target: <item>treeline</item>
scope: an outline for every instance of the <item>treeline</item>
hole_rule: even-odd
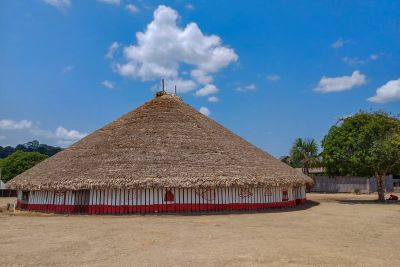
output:
[[[59,147],[55,147],[45,144],[41,144],[35,140],[34,141],[28,142],[24,144],[20,144],[15,147],[8,146],[4,147],[0,146],[0,178],[3,182],[7,182],[19,174],[27,170],[49,157],[54,155],[63,150]]]
[[[22,144],[19,144],[15,147],[8,146],[4,147],[0,146],[0,159],[5,158],[10,155],[17,151],[32,152],[37,152],[41,154],[45,155],[49,157],[54,155],[59,152],[62,151],[62,148],[58,147],[51,146],[46,144],[41,144],[36,140]]]

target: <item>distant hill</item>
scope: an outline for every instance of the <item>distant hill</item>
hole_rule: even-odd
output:
[[[4,147],[0,146],[0,158],[5,158],[10,155],[16,151],[33,152],[38,152],[42,154],[46,155],[50,157],[59,152],[62,151],[62,147],[56,147],[45,144],[41,144],[36,140],[22,144],[19,144],[15,147],[8,146]]]

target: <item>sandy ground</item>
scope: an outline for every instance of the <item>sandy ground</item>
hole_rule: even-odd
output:
[[[0,265],[29,266],[200,266],[386,266],[400,266],[400,204],[379,204],[373,201],[375,195],[332,194],[308,194],[310,201],[301,209],[287,209],[263,213],[202,216],[67,216],[60,215],[48,216],[27,216],[23,214],[13,216],[0,212]],[[1,203],[9,201],[3,199]]]

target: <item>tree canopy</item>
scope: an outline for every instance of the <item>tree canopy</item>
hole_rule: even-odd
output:
[[[395,154],[400,152],[397,144],[400,134],[400,120],[386,113],[380,112],[360,112],[353,116],[343,119],[336,125],[332,126],[322,142],[323,153],[322,153],[323,163],[329,173],[335,175],[345,175],[368,176],[374,175],[377,170],[387,170],[387,172],[395,172],[395,166],[400,164],[400,158],[396,159]],[[390,158],[390,164],[386,166],[382,161],[389,162]]]
[[[63,149],[59,147],[54,147],[49,145],[43,144],[41,144],[36,140],[22,144],[18,144],[15,148],[10,146],[8,146],[4,147],[0,146],[0,158],[4,158],[10,155],[16,151],[34,152],[38,152],[42,154],[46,155],[50,157],[59,152]]]
[[[49,156],[36,152],[31,152],[17,151],[3,159],[0,159],[1,179],[2,181],[6,182],[10,180],[19,174],[29,169],[45,159]]]
[[[330,175],[376,176],[378,180],[386,175],[396,173],[400,166],[400,119],[382,111],[377,112],[360,112],[350,117],[340,120],[338,124],[331,127],[328,133],[324,138],[322,142],[323,152],[322,151],[323,163]],[[380,186],[378,183],[378,193]],[[383,183],[383,180],[379,182]]]

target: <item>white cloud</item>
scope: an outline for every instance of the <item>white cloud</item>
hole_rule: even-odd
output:
[[[0,129],[3,130],[12,130],[27,129],[31,128],[33,124],[31,121],[25,120],[17,121],[5,119],[1,120],[0,121]]]
[[[207,73],[203,71],[198,69],[194,69],[196,70],[192,70],[191,73],[192,78],[196,80],[198,83],[203,84],[208,84],[212,82],[213,80],[212,76],[205,74]]]
[[[178,27],[177,22],[179,15],[174,9],[161,5],[154,11],[154,18],[152,22],[148,24],[145,32],[136,32],[137,44],[133,44],[124,48],[124,55],[126,62],[115,66],[118,73],[122,75],[147,81],[161,78],[174,79],[178,79],[180,66],[184,65],[188,68],[193,78],[199,83],[206,84],[212,81],[211,73],[217,72],[238,59],[233,49],[222,45],[221,39],[215,35],[204,35],[196,23],[189,23],[184,28]]]
[[[135,5],[131,4],[127,4],[125,7],[125,9],[129,12],[133,14],[135,14],[139,12],[139,10]]]
[[[280,78],[280,76],[275,74],[269,74],[271,75],[267,75],[266,78],[267,80],[274,81],[278,81]]]
[[[370,62],[371,61],[375,61],[379,59],[386,54],[382,52],[378,52],[380,53],[371,54],[369,57]]]
[[[376,95],[372,97],[368,98],[368,101],[376,103],[384,103],[389,102],[400,101],[400,78],[396,80],[392,80],[388,82],[384,85],[380,87],[376,90]]]
[[[74,68],[74,66],[70,65],[63,67],[61,71],[63,74],[71,72]]]
[[[238,88],[237,86],[237,91],[242,92],[253,91],[257,89],[256,85],[254,84],[251,84],[247,85],[243,87],[239,86]]]
[[[86,133],[80,133],[79,131],[73,130],[68,130],[61,126],[60,126],[56,129],[55,136],[56,138],[60,140],[58,141],[76,141],[86,136],[88,134]]]
[[[169,79],[165,80],[165,91],[172,93],[174,93],[175,87],[175,85],[177,89],[177,93],[186,93],[195,89],[196,85],[196,83],[195,82],[191,80],[187,80],[178,78],[174,79]],[[161,90],[161,84],[159,87],[159,90]]]
[[[211,84],[208,84],[206,85],[195,93],[196,96],[205,96],[216,93],[219,91],[217,87],[215,85]]]
[[[25,120],[18,121],[6,119],[2,119],[4,120],[0,120],[0,130],[26,130],[26,132],[36,136],[43,137],[43,138],[57,140],[58,143],[63,144],[69,144],[82,138],[88,134],[86,133],[82,133],[76,130],[68,130],[60,125],[55,131],[45,130],[40,128],[31,121]],[[0,136],[0,140],[5,139],[5,136]]]
[[[332,78],[323,76],[320,80],[319,83],[315,89],[314,87],[314,91],[324,93],[339,92],[343,91],[350,90],[354,87],[359,86],[366,84],[366,76],[358,71],[354,71],[351,76],[346,76],[336,77]]]
[[[335,41],[335,42],[331,44],[331,47],[336,49],[339,48],[343,47],[345,44],[351,42],[348,40],[344,40],[341,38],[339,38],[339,39]]]
[[[45,137],[45,138],[54,139],[55,137],[55,133],[49,130],[45,130],[41,129],[37,126],[30,129],[29,130],[30,133],[36,136]]]
[[[368,63],[368,60],[364,59],[360,59],[351,57],[343,57],[342,60],[344,63],[351,65],[358,64],[364,64]]]
[[[209,102],[215,103],[219,102],[219,98],[215,96],[210,96],[208,99]]]
[[[210,111],[206,106],[205,108],[204,106],[200,108],[199,111],[201,113],[206,116],[208,116],[212,113]]]
[[[113,89],[115,88],[113,82],[108,80],[105,80],[101,82],[101,85],[109,89]]]
[[[118,49],[120,45],[119,44],[118,42],[114,42],[109,46],[108,51],[106,55],[106,58],[111,59],[113,58],[115,53]]]
[[[380,58],[380,54],[371,54],[369,58],[371,58],[369,59],[374,61],[379,59]]]
[[[59,9],[63,9],[68,8],[71,4],[70,0],[43,0],[41,1],[47,4],[55,7]]]
[[[195,8],[195,6],[193,4],[187,3],[185,6],[186,9],[189,10],[194,10]]]
[[[366,64],[372,61],[375,61],[379,59],[383,54],[384,53],[377,53],[375,54],[371,54],[368,58],[362,59],[361,59],[354,57],[343,57],[342,60],[345,64],[346,63],[350,65],[359,64]]]
[[[108,4],[116,5],[120,5],[121,1],[122,0],[98,0],[96,1]]]
[[[86,136],[88,134],[86,133],[82,133],[76,130],[68,130],[65,128],[61,126],[59,126],[55,131],[45,130],[41,129],[37,127],[30,129],[29,130],[30,133],[37,136],[46,138],[56,140],[58,144],[63,145],[68,145]]]

